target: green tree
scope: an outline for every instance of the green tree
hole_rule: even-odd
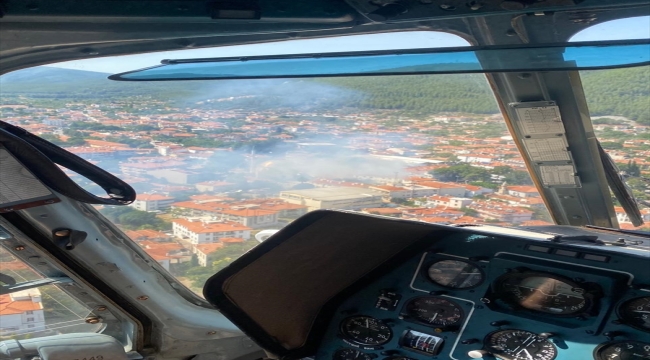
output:
[[[113,222],[117,222],[120,215],[128,213],[135,211],[132,207],[122,206],[106,206],[100,210],[100,213],[106,217],[109,221]]]
[[[62,146],[60,145],[65,145],[65,141],[64,143],[57,135],[46,133],[42,134],[41,133],[40,137],[56,145]]]
[[[533,184],[529,174],[527,172],[523,171],[513,171],[505,175],[504,182],[505,180],[508,184],[515,185],[531,185]]]
[[[623,149],[624,146],[622,141],[618,142],[611,141],[607,141],[605,142],[601,142],[601,145],[603,149],[608,150],[616,150]]]
[[[479,214],[478,211],[475,210],[470,208],[464,207],[460,209],[466,216],[478,217]]]
[[[86,142],[84,138],[80,137],[70,137],[62,144],[65,146],[80,146],[85,145]]]
[[[439,180],[443,181],[460,182],[473,182],[477,181],[482,182],[486,182],[490,181],[491,175],[486,169],[470,165],[471,164],[459,164],[448,167],[432,171],[429,173]]]
[[[637,165],[636,161],[627,161],[629,162],[625,165],[619,167],[620,170],[625,172],[628,176],[637,177],[641,175],[641,170],[639,166]]]

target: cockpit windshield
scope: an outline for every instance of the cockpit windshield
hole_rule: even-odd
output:
[[[284,226],[305,213],[320,209],[339,209],[427,222],[451,224],[544,225],[553,223],[506,125],[483,74],[247,80],[140,83],[112,82],[107,77],[121,60],[45,66],[23,70],[1,76],[1,117],[100,166],[131,184],[139,194],[132,206],[96,208],[188,288],[199,294],[207,278]],[[650,67],[585,72],[582,79],[596,133],[609,153],[627,174],[637,197],[644,201],[650,200],[645,170],[650,162],[650,115],[648,105]],[[68,174],[91,191],[101,191],[73,172]],[[621,226],[626,227],[625,211],[616,209]],[[647,222],[650,218],[650,211],[642,210]]]

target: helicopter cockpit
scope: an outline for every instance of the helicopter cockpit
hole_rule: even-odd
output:
[[[504,360],[631,360],[650,359],[650,175],[650,2],[643,0],[326,0],[304,1],[260,0],[209,1],[181,0],[56,1],[0,0],[0,359],[159,360],[251,360],[262,359],[363,360],[499,359]]]

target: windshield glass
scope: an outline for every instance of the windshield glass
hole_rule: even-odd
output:
[[[96,207],[183,284],[200,295],[205,280],[277,230],[309,211],[320,209],[342,209],[419,221],[450,224],[547,225],[553,223],[526,169],[525,164],[506,127],[484,75],[479,74],[301,79],[241,80],[147,83],[129,83],[106,80],[121,61],[109,59],[96,64],[79,62],[22,70],[0,77],[1,119],[22,127],[81,156],[127,181],[138,191],[138,200],[128,207]],[[619,94],[630,92],[632,99],[647,100],[647,90],[632,89],[625,81],[611,82],[611,76],[635,77],[646,68],[593,71],[583,81],[589,100],[607,98],[620,107],[604,107],[596,114],[611,119],[622,115],[628,101],[617,101]],[[90,190],[103,195],[101,190],[70,171],[69,175]],[[646,128],[640,118],[626,118],[630,127]]]
[[[585,91],[595,133],[602,146],[616,164],[621,174],[637,201],[643,220],[646,224],[638,228],[648,231],[650,219],[650,174],[649,170],[650,159],[650,66],[636,68],[609,70],[604,72],[596,71],[581,72],[583,83],[588,85],[587,89],[603,89],[598,92]],[[619,225],[622,229],[635,229],[620,203],[616,198],[612,196]]]
[[[594,131],[602,146],[618,167],[621,175],[638,203],[642,218],[646,225],[637,228],[649,231],[650,213],[650,175],[648,171],[650,163],[650,66],[627,69],[609,70],[605,72],[595,71],[584,71],[579,74],[585,86],[585,94],[593,124]],[[644,39],[650,39],[650,16],[637,17],[608,21],[592,26],[575,34],[569,41]],[[619,226],[623,229],[635,229],[630,219],[615,196],[612,197]]]
[[[90,324],[86,320],[91,310],[64,291],[57,285],[43,285],[22,290],[0,295],[0,341],[11,339],[23,339],[69,333],[98,332],[105,328],[104,324]],[[11,283],[18,284],[41,280],[46,278],[29,265],[15,257],[0,244],[0,272],[3,276],[0,280],[0,285],[8,287]],[[0,227],[0,240],[3,231]]]

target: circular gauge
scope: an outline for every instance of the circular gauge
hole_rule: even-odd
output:
[[[624,341],[617,341],[603,344],[597,347],[594,352],[594,358],[597,360],[635,360],[650,359],[650,343],[646,343],[637,341],[622,340]]]
[[[445,298],[429,296],[425,296],[412,299],[405,305],[404,314],[407,315],[415,321],[429,325],[444,326],[450,326],[459,323],[463,317],[463,312],[459,305]]]
[[[641,297],[639,298],[632,299],[622,304],[618,310],[620,318],[624,324],[646,331],[650,331],[650,297]]]
[[[392,333],[391,329],[382,321],[372,317],[366,316],[355,316],[343,320],[340,327],[342,334],[349,340],[360,345],[375,346],[381,345],[386,343],[390,340]]]
[[[557,355],[557,349],[547,338],[531,332],[512,329],[514,330],[504,330],[491,333],[486,339],[486,345],[491,353],[499,359],[516,360],[553,360]]]
[[[427,273],[429,278],[435,283],[441,286],[458,289],[465,289],[477,286],[483,281],[483,273],[477,266],[465,261],[457,260],[442,260],[434,263],[429,267]]]
[[[505,275],[496,281],[496,285],[498,297],[508,303],[527,309],[549,314],[560,315],[570,315],[586,311],[587,306],[587,300],[585,296],[585,289],[573,282],[567,279],[561,279],[553,275],[536,273],[528,272],[530,273],[517,273]]]
[[[357,350],[351,349],[340,349],[335,352],[333,356],[333,360],[373,360],[370,356],[364,353]]]

